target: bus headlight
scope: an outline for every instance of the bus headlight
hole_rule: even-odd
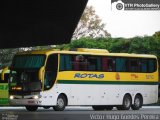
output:
[[[11,94],[10,99],[14,99],[14,95],[13,97]]]
[[[37,99],[40,97],[37,95],[36,95],[32,98]]]

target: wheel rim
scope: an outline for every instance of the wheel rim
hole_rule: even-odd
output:
[[[141,99],[137,98],[135,100],[135,106],[138,107],[140,106],[140,100]]]
[[[60,108],[63,108],[64,106],[64,102],[62,98],[59,98],[57,102],[57,106]]]
[[[128,108],[129,108],[131,103],[130,104],[130,99],[128,98],[126,98],[124,102],[125,107]]]

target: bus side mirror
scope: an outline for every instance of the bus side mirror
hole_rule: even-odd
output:
[[[44,74],[45,68],[46,67],[42,66],[39,71],[39,72],[38,76],[39,80],[43,81],[44,79]]]
[[[1,76],[1,80],[4,81],[5,77],[5,72],[10,69],[7,67],[5,67],[2,71]]]

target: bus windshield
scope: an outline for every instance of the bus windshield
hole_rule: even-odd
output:
[[[39,68],[43,66],[45,61],[45,55],[16,55],[14,58],[12,66],[14,69],[19,68],[34,68],[32,69],[36,68]]]
[[[9,88],[12,94],[13,93],[14,95],[15,91],[18,95],[18,92],[24,91],[28,92],[35,91],[40,91],[42,89],[41,84],[42,84],[38,77],[39,71],[42,66],[44,66],[46,57],[46,55],[42,55],[36,54],[37,55],[31,54],[28,55],[26,54],[22,55],[16,55],[13,60],[12,66],[11,67],[11,71],[9,81]],[[15,72],[16,72],[16,74],[12,74]]]

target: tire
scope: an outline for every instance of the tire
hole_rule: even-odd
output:
[[[65,108],[67,104],[67,102],[66,98],[62,95],[60,95],[57,100],[57,105],[52,107],[54,108],[53,109],[56,111],[63,111]]]
[[[113,106],[105,106],[105,110],[112,110],[113,108]]]
[[[136,95],[135,99],[134,100],[134,104],[131,106],[132,110],[138,110],[142,107],[143,103],[142,97],[140,95]]]
[[[131,106],[132,102],[132,100],[130,96],[129,95],[125,95],[123,99],[123,102],[121,106],[117,106],[117,110],[129,110]]]
[[[26,110],[29,111],[36,111],[38,108],[38,106],[26,106]]]
[[[92,106],[93,110],[100,111],[101,110],[105,110],[106,108],[106,106]]]
[[[47,109],[51,108],[49,107],[51,106],[45,106],[42,108]]]

